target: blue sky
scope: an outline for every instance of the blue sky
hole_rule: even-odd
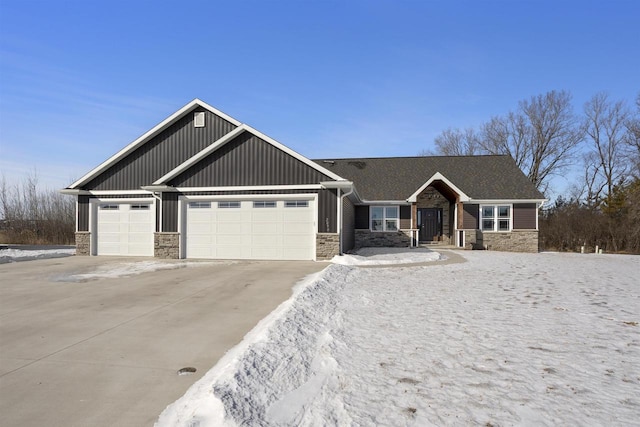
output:
[[[179,2],[147,1],[0,1],[0,171],[10,183],[19,181],[28,171],[36,170],[43,185],[63,188],[196,97],[263,132],[308,157],[412,156],[432,147],[434,137],[448,127],[471,127],[517,107],[518,101],[555,89],[571,91],[577,112],[594,93],[605,90],[614,98],[632,102],[640,90],[640,2],[633,0],[583,1],[402,1],[201,1]]]

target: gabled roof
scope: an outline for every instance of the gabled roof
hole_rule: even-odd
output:
[[[519,169],[512,158],[507,155],[489,155],[485,156],[449,156],[335,159],[315,160],[320,165],[349,180],[353,181],[362,199],[368,201],[382,200],[387,201],[394,200],[399,201],[408,200],[430,180],[437,180],[439,176],[447,179],[448,185],[452,184],[470,200],[545,200],[543,196]]]
[[[208,110],[212,113],[228,121],[236,126],[240,126],[240,122],[206,103],[196,98],[171,115],[147,132],[135,140],[111,157],[92,170],[68,187],[70,189],[78,188],[87,183],[94,178],[122,159],[165,129],[170,126],[195,108],[199,106]]]
[[[244,132],[248,132],[288,154],[310,167],[335,180],[343,181],[344,179],[333,172],[313,161],[303,156],[275,140],[245,124],[240,124],[237,128],[222,137],[166,174],[154,182],[153,185],[160,185],[168,183],[169,181],[187,170],[191,167],[216,151],[226,144],[231,141]]]

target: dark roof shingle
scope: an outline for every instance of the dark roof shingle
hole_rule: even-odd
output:
[[[482,156],[445,156],[378,158],[320,159],[314,161],[329,170],[346,179],[353,181],[361,198],[365,200],[406,200],[436,173],[440,173],[472,199],[545,199],[542,195],[521,171],[509,155],[484,155]]]

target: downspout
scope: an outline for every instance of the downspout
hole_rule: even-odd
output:
[[[162,222],[163,217],[162,198],[162,192],[152,192],[151,195],[159,201],[159,223],[158,232],[163,232],[163,220]]]
[[[343,201],[345,197],[351,195],[354,190],[353,184],[347,193],[340,195],[340,189],[338,189],[339,201],[339,221],[340,225],[339,234],[339,254],[343,256],[343,222],[342,218],[343,214]]]

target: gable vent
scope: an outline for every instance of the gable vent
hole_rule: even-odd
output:
[[[195,112],[194,115],[194,127],[205,127],[205,113],[203,112]]]

